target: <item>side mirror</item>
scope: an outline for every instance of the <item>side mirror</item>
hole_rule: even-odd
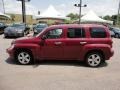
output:
[[[44,35],[40,38],[43,40],[47,39],[46,35]]]

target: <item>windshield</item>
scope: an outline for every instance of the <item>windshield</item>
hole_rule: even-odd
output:
[[[12,27],[24,27],[24,25],[22,24],[13,24]]]
[[[38,37],[47,29],[43,29],[40,33],[35,36]]]
[[[37,28],[43,28],[47,27],[47,25],[37,25]]]
[[[118,28],[116,28],[114,29],[120,31],[120,29]]]
[[[3,26],[4,24],[5,23],[0,23],[0,26]]]
[[[116,31],[119,31],[120,33],[120,29],[118,28],[112,28]]]

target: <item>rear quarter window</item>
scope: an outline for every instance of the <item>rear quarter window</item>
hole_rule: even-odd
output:
[[[93,27],[91,28],[90,29],[90,34],[92,38],[106,38],[107,37],[106,30],[103,28],[97,27]]]

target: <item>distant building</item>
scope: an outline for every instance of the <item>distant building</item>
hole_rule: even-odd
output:
[[[8,22],[15,23],[19,23],[20,22],[21,24],[22,20],[22,15],[20,14],[7,14],[11,16],[11,20]],[[36,23],[36,20],[34,20],[32,15],[26,15],[26,22],[27,24],[31,24]]]
[[[0,22],[5,22],[10,19],[10,16],[6,14],[5,14],[0,11]]]

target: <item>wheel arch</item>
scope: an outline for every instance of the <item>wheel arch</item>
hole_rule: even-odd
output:
[[[86,59],[87,55],[91,53],[96,52],[101,54],[103,58],[104,61],[105,57],[105,56],[103,51],[99,49],[93,49],[95,50],[91,50],[87,51],[87,52],[84,57],[84,61]]]
[[[16,48],[14,52],[14,57],[16,57],[17,53],[19,53],[21,51],[26,51],[31,54],[33,59],[34,59],[34,56],[32,50],[25,48]]]

